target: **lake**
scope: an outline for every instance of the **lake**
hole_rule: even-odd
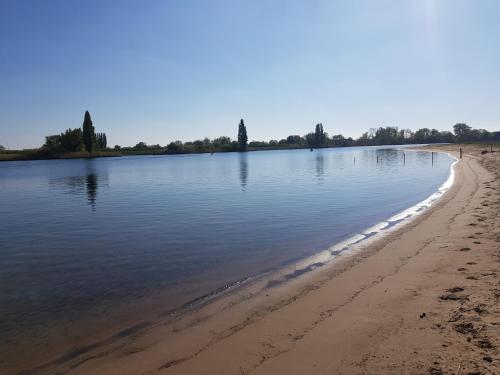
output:
[[[339,242],[347,239],[429,197],[448,179],[453,158],[443,154],[398,150],[389,148],[357,147],[316,150],[292,150],[213,154],[12,162],[0,163],[1,248],[0,253],[0,353],[14,353],[31,345],[45,348],[48,353],[61,347],[70,349],[82,342],[111,334],[113,327],[135,322],[138,318],[159,316],[228,285],[275,270],[326,249]],[[89,334],[89,327],[99,327],[99,334]]]

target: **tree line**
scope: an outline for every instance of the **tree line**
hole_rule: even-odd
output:
[[[372,128],[356,139],[339,134],[330,136],[325,130],[322,123],[316,124],[314,130],[304,135],[290,135],[285,138],[278,140],[248,142],[247,128],[242,118],[238,124],[237,138],[234,140],[227,136],[222,136],[212,139],[206,138],[188,142],[174,141],[165,146],[158,145],[149,145],[142,141],[131,147],[123,147],[116,145],[113,150],[125,153],[150,153],[165,154],[230,152],[244,152],[249,150],[290,148],[314,148],[410,144],[485,142],[497,141],[500,136],[500,132],[492,133],[482,129],[474,129],[463,123],[458,123],[453,126],[453,131],[440,131],[436,129],[422,128],[414,132],[409,129],[401,129],[392,126]],[[86,151],[90,154],[96,151],[103,151],[108,149],[106,133],[95,132],[90,113],[86,110],[82,127],[68,130],[58,135],[46,136],[45,143],[40,150],[44,154],[52,155],[70,152]]]
[[[86,151],[90,154],[96,151],[102,151],[107,149],[107,138],[105,133],[96,133],[91,118],[90,113],[86,110],[84,117],[82,128],[68,129],[61,134],[48,136],[45,137],[45,143],[42,147],[41,150],[48,154],[58,154],[68,152]]]
[[[115,150],[141,151],[145,153],[149,151],[171,154],[189,153],[224,152],[266,149],[293,148],[315,148],[387,145],[445,143],[490,142],[497,141],[498,133],[489,132],[483,129],[474,129],[463,123],[459,123],[453,126],[453,131],[440,131],[436,129],[422,128],[416,131],[389,126],[385,127],[372,128],[356,139],[339,134],[331,136],[324,130],[322,123],[318,123],[313,131],[303,136],[297,135],[291,135],[280,140],[260,141],[252,141],[248,143],[247,131],[243,120],[239,120],[237,140],[233,140],[229,137],[223,136],[212,139],[207,138],[190,142],[184,142],[178,141],[172,142],[165,147],[158,145],[148,145],[144,142],[140,142],[133,147],[125,148],[116,145]]]
[[[222,136],[212,139],[207,138],[190,142],[175,141],[170,143],[165,147],[158,145],[149,145],[144,142],[139,142],[133,147],[128,147],[115,146],[113,150],[128,151],[135,151],[147,153],[151,152],[156,153],[176,154],[185,153],[203,153],[226,152],[244,152],[248,151],[248,139],[247,130],[243,119],[241,119],[238,125],[238,130],[237,139],[233,141],[230,137]]]

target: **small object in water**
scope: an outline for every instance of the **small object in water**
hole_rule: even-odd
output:
[[[313,150],[313,148],[310,148],[311,153]]]
[[[420,318],[422,319],[422,318],[426,317],[426,313],[424,312],[420,314]]]

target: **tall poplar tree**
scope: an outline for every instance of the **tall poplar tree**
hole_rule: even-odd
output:
[[[316,126],[315,131],[315,146],[318,147],[323,147],[325,143],[325,136],[323,128],[323,125],[320,123],[319,122]]]
[[[95,137],[95,132],[94,127],[92,123],[90,114],[87,110],[85,113],[83,125],[82,130],[83,141],[85,149],[87,152],[92,153],[94,149]]]
[[[107,146],[107,141],[106,134],[104,133],[96,133],[95,138],[95,145],[98,150],[106,150]]]
[[[248,140],[246,128],[244,124],[244,120],[242,119],[241,119],[239,124],[238,133],[238,145],[239,151],[247,151],[247,144]]]

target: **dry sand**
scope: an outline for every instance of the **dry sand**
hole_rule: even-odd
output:
[[[481,147],[464,145],[465,156],[457,166],[455,184],[436,205],[405,226],[373,244],[358,254],[344,257],[329,265],[290,282],[272,288],[262,289],[255,285],[218,300],[173,323],[159,322],[82,353],[64,358],[38,369],[36,373],[105,374],[500,374],[500,287],[499,283],[500,269],[500,152],[481,155]],[[458,146],[439,146],[440,150],[456,151]]]

